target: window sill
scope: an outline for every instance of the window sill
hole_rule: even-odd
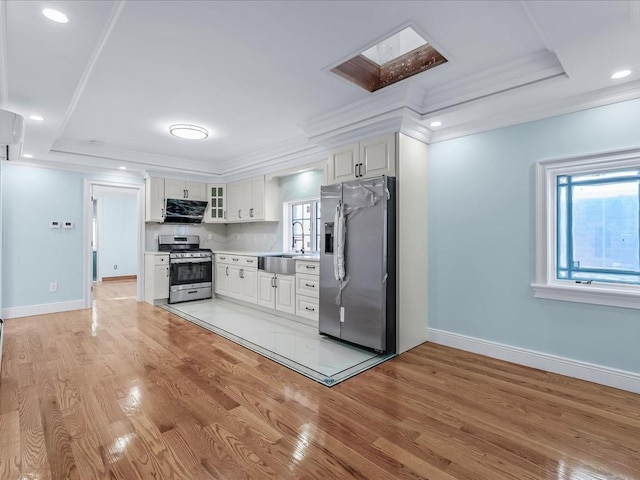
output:
[[[628,308],[640,309],[640,288],[599,284],[545,284],[533,283],[531,287],[536,298],[540,298],[601,305]]]

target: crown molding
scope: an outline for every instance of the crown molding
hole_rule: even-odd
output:
[[[108,167],[64,162],[60,161],[41,160],[36,158],[30,159],[21,158],[21,160],[8,162],[3,164],[12,167],[25,167],[46,169],[67,171],[77,173],[97,174],[114,177],[130,179],[140,179],[145,177],[140,172],[127,170],[125,171]]]
[[[292,169],[304,167],[313,163],[326,160],[327,156],[327,151],[323,148],[310,142],[306,139],[302,137],[298,137],[287,142],[283,142],[276,147],[261,151],[241,159],[236,159],[233,166],[224,172],[224,179],[227,181],[233,181],[259,174],[271,174]]]
[[[424,116],[457,107],[461,107],[470,102],[511,91],[527,88],[540,83],[569,79],[555,54],[547,51],[539,51],[529,56],[525,57],[487,69],[477,74],[468,76],[441,86],[428,89],[420,109]]]
[[[397,84],[384,91],[375,92],[357,102],[321,116],[301,125],[310,142],[323,147],[328,150],[383,133],[398,131],[426,143],[433,140],[433,132],[427,126],[433,116],[460,110],[467,107],[470,103],[481,101],[489,97],[515,91],[545,82],[555,81],[568,78],[554,53],[544,50],[536,52],[529,56],[487,69],[481,73],[438,87],[425,89],[411,83],[404,85]],[[453,134],[455,128],[446,130]]]
[[[640,80],[595,91],[548,101],[544,103],[537,103],[529,107],[485,117],[481,120],[476,120],[449,128],[435,131],[431,139],[432,143],[448,140],[483,132],[543,119],[635,99],[640,98]]]
[[[356,129],[355,125],[370,123],[376,123],[372,119],[388,116],[393,112],[405,107],[412,108],[419,112],[424,96],[424,89],[417,87],[411,79],[407,79],[408,84],[397,83],[386,88],[369,94],[360,100],[323,115],[318,116],[309,122],[302,123],[300,127],[304,130],[311,142],[318,144],[326,143],[328,139],[343,132]]]
[[[193,174],[217,176],[218,172],[212,171],[211,166],[201,162],[176,158],[167,156],[134,151],[110,147],[89,145],[85,143],[72,141],[56,142],[49,153],[53,160],[59,158],[70,163],[92,161],[109,162],[116,170],[123,162],[126,166],[143,170],[148,169],[174,171],[178,170]]]

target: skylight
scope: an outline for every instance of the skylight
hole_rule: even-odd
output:
[[[375,91],[439,65],[447,62],[446,58],[410,27],[406,28],[382,41],[334,68],[330,71],[371,92]]]
[[[427,41],[410,27],[408,27],[382,41],[363,52],[362,55],[380,66],[397,59],[417,48],[427,44]]]

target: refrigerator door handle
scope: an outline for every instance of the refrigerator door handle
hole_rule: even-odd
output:
[[[346,274],[345,269],[344,249],[345,241],[345,223],[344,206],[342,202],[339,202],[336,209],[335,218],[336,233],[334,236],[334,275],[336,280],[340,282],[344,280]]]

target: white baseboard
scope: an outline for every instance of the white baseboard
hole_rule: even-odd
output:
[[[538,369],[588,381],[640,394],[640,374],[576,360],[481,339],[442,330],[429,328],[428,333],[428,341],[439,344]]]
[[[3,318],[7,319],[46,314],[82,309],[86,308],[85,305],[84,300],[76,300],[74,301],[60,302],[45,304],[6,308],[2,309]]]

